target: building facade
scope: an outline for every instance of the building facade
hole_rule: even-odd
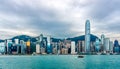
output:
[[[75,54],[75,42],[73,40],[71,43],[71,54]]]
[[[85,27],[85,52],[88,53],[90,52],[90,21],[88,20],[86,20]]]

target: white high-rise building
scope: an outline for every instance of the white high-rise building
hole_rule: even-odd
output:
[[[36,53],[39,54],[40,52],[40,44],[36,44]]]
[[[19,44],[19,39],[15,39],[15,44]]]
[[[7,53],[9,53],[9,47],[12,43],[12,40],[7,40]]]
[[[103,33],[101,36],[101,43],[103,46],[104,42],[105,37]]]
[[[109,38],[105,38],[104,41],[105,45],[104,43],[105,49],[104,51],[109,52],[110,50],[110,39]]]
[[[21,54],[25,54],[25,46],[26,48],[25,44],[26,45],[24,41],[22,40],[20,40],[21,50]],[[17,49],[19,48],[18,46]]]
[[[113,47],[114,45],[112,41],[110,41],[110,53],[113,53]]]
[[[0,44],[0,53],[3,54],[5,53],[5,44],[6,43],[2,42]]]
[[[71,44],[71,54],[75,54],[75,41],[72,41]]]

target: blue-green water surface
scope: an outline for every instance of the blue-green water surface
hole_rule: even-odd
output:
[[[88,55],[83,58],[77,58],[77,55],[58,55],[60,56],[56,55],[41,55],[37,56],[0,56],[0,69],[120,69],[120,55]]]

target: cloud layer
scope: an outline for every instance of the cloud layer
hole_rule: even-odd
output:
[[[91,24],[91,32],[99,36],[103,33],[107,35],[106,36],[110,37],[114,37],[118,38],[120,33],[119,31],[120,27],[120,11],[119,7],[120,5],[120,1],[118,0],[110,0],[112,1],[106,0],[30,0],[1,0],[0,3],[0,33],[1,39],[9,38],[16,35],[24,34],[32,36],[36,36],[42,33],[45,35],[51,35],[51,36],[60,38],[73,37],[75,36],[84,34],[84,28],[85,22],[88,18],[90,20]],[[115,34],[115,36],[112,35]]]

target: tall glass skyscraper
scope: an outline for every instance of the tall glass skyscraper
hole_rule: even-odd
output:
[[[105,49],[106,53],[109,53],[110,47],[110,39],[109,38],[105,38],[104,40],[105,44]]]
[[[47,51],[48,55],[50,53],[52,53],[51,42],[50,44],[51,40],[51,37],[49,35],[47,38]]]
[[[101,36],[101,52],[105,52],[105,40],[104,42],[105,38],[105,35],[103,33]]]
[[[85,52],[88,53],[90,52],[90,21],[88,20],[86,20],[85,29]]]
[[[104,42],[105,36],[103,33],[101,36],[101,43],[103,46]]]
[[[43,41],[43,34],[40,34],[39,39],[40,42]]]
[[[100,52],[100,42],[98,38],[96,38],[95,45],[96,52]]]

